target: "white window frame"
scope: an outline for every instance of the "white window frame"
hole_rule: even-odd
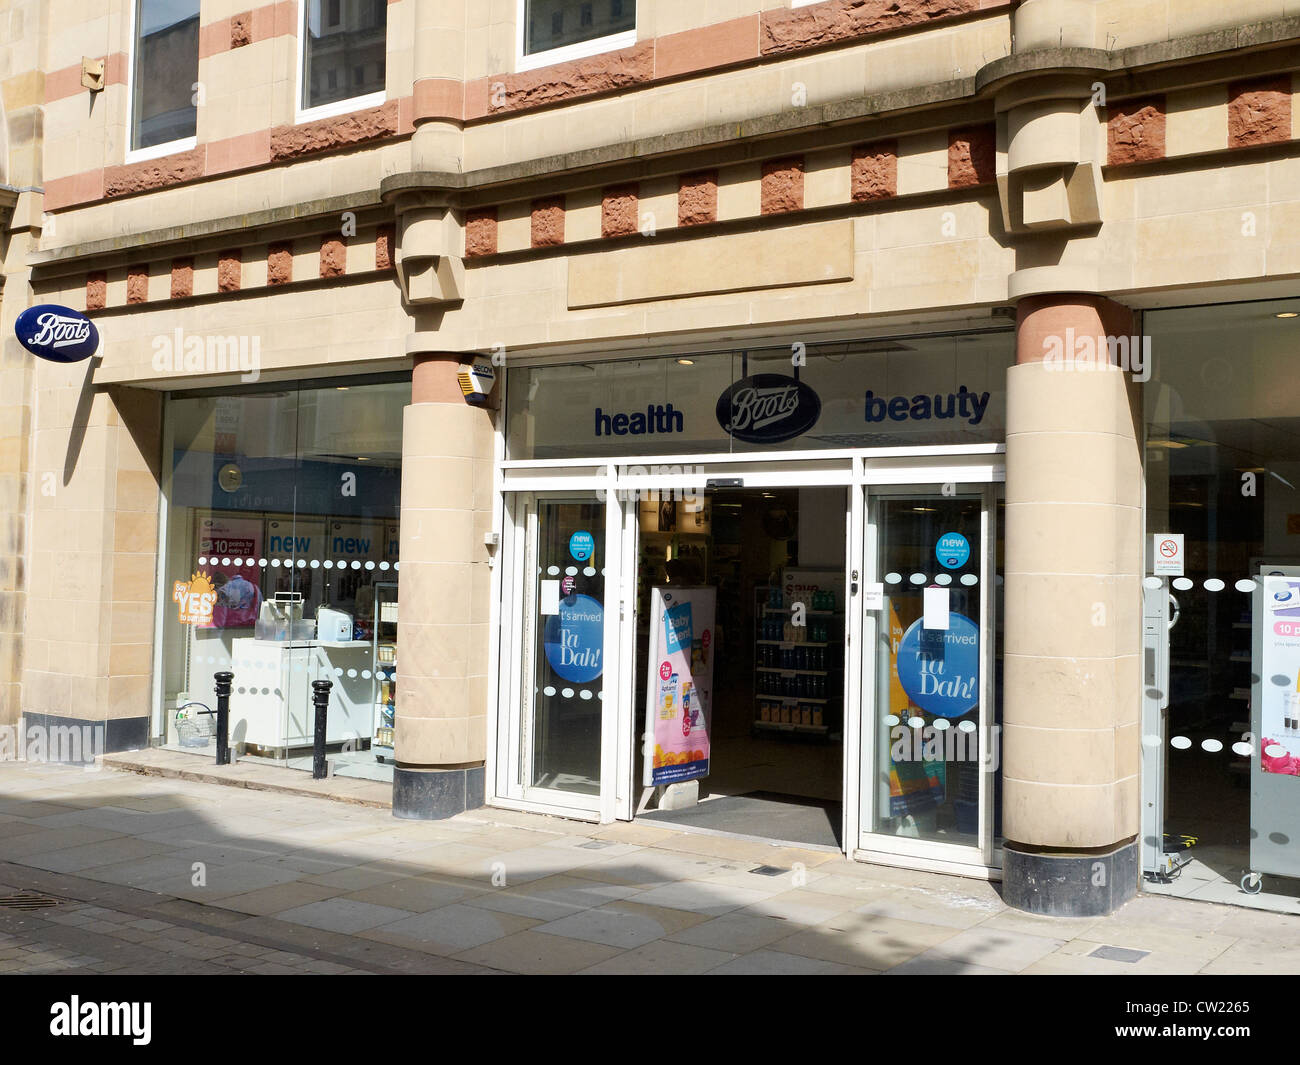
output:
[[[142,148],[134,148],[134,112],[136,79],[139,73],[137,66],[137,31],[138,9],[142,0],[129,0],[128,33],[128,70],[126,104],[126,148],[124,159],[126,163],[140,162],[194,149],[197,144],[197,113],[196,115],[196,135]]]
[[[295,85],[295,125],[303,123],[347,114],[380,106],[387,102],[387,89],[312,107],[304,107],[305,50],[308,38],[307,22],[308,0],[298,0],[298,40]],[[387,37],[385,32],[385,56],[387,56]]]
[[[516,20],[516,45],[515,72],[521,72],[597,55],[633,46],[637,41],[637,28],[588,40],[525,55],[525,36],[527,0],[516,0],[517,15]]]

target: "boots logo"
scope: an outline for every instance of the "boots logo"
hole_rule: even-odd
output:
[[[38,305],[21,312],[15,323],[15,332],[21,344],[34,355],[51,361],[68,363],[80,361],[93,355],[99,343],[98,331],[89,319],[75,311],[59,305]]]
[[[796,379],[779,374],[758,374],[736,381],[718,399],[715,416],[725,432],[739,440],[751,443],[774,443],[794,438],[808,431],[816,424],[821,412],[820,398],[812,388]]]

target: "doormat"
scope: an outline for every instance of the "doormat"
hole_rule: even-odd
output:
[[[686,809],[668,811],[652,810],[638,816],[647,820],[767,838],[788,842],[839,847],[841,831],[841,803],[813,800],[764,792],[752,792],[741,795],[711,798]]]

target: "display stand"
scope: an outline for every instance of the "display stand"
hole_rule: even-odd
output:
[[[374,679],[373,706],[373,723],[371,749],[378,763],[390,762],[394,759],[398,603],[396,582],[374,582],[375,608],[372,641]]]
[[[1300,877],[1300,850],[1293,842],[1300,837],[1300,615],[1300,565],[1256,563],[1251,569],[1257,586],[1252,594],[1253,612],[1251,731],[1250,869],[1242,876],[1241,887],[1251,895],[1262,890],[1262,875]]]

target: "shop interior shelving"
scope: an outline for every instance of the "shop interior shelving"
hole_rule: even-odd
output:
[[[842,700],[842,666],[839,656],[843,646],[842,611],[835,609],[815,609],[805,606],[806,626],[790,627],[792,606],[770,606],[771,585],[755,586],[754,679],[755,705],[754,732],[765,734],[789,734],[830,739],[839,734],[838,714]],[[824,641],[785,637],[807,636],[824,624]],[[820,663],[816,668],[798,665],[799,661]],[[798,694],[799,685],[804,685],[808,694]]]

